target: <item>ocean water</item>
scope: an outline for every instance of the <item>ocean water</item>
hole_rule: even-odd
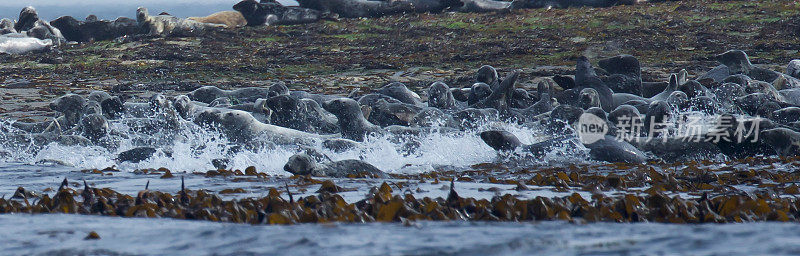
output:
[[[14,214],[0,216],[0,228],[7,234],[13,234],[0,239],[0,248],[4,255],[796,255],[800,254],[800,223],[770,223],[682,225],[643,223],[633,224],[604,223],[574,224],[563,222],[510,223],[462,222],[422,222],[409,226],[396,223],[346,224],[307,224],[288,226],[269,226],[163,219],[152,219],[67,215],[39,215]],[[97,232],[101,240],[83,240],[90,231]]]
[[[21,9],[27,6],[34,6],[42,19],[50,20],[66,15],[81,19],[91,14],[95,15],[102,19],[114,19],[118,17],[126,17],[135,18],[135,12],[138,6],[147,7],[151,13],[156,14],[166,12],[179,17],[204,16],[220,11],[232,10],[232,6],[240,1],[236,0],[172,0],[168,1],[158,0],[24,0],[20,1],[2,0],[0,4],[0,18],[8,18],[16,20]],[[295,0],[278,0],[284,5],[296,5]]]

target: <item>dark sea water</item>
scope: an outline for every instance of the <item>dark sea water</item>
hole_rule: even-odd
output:
[[[100,19],[114,19],[121,16],[135,18],[136,7],[142,6],[147,7],[151,13],[157,14],[161,12],[167,12],[178,17],[204,16],[218,11],[231,10],[233,5],[239,2],[239,0],[176,0],[172,1],[154,0],[23,0],[19,1],[11,0],[0,0],[0,18],[9,18],[16,20],[21,9],[27,6],[34,6],[42,19],[51,20],[61,16],[68,15],[81,19],[91,14],[97,15]],[[295,0],[279,0],[285,5],[296,5]]]
[[[291,226],[269,226],[176,220],[67,215],[39,215],[14,214],[0,216],[0,228],[12,235],[0,239],[0,247],[5,255],[277,255],[797,255],[800,251],[800,225],[793,223],[771,223],[684,225],[641,223],[634,224],[600,223],[581,225],[561,222],[516,223],[452,222],[422,222],[409,227],[394,223],[352,224],[307,224]],[[101,240],[83,240],[90,231],[97,232]]]

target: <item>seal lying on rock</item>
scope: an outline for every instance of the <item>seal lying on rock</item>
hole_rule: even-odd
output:
[[[139,33],[140,29],[136,20],[124,17],[119,17],[113,21],[92,19],[88,19],[85,21],[80,21],[70,16],[62,16],[50,22],[50,24],[59,29],[67,41],[83,42],[109,40],[128,35],[134,35]]]
[[[609,58],[598,61],[598,65],[611,75],[603,79],[610,89],[617,93],[630,93],[636,95],[642,95],[642,88],[641,71],[639,61],[634,57],[630,55],[621,55]]]
[[[247,26],[276,25],[287,25],[311,23],[316,22],[322,19],[335,19],[335,15],[323,11],[299,7],[288,7],[276,2],[259,3],[254,0],[244,0],[233,6],[233,9],[239,12],[246,21]]]
[[[242,27],[247,25],[247,21],[243,15],[238,11],[220,11],[204,17],[190,17],[186,19],[204,23],[224,25],[227,28],[235,28]]]
[[[30,37],[26,34],[14,33],[10,33],[8,34],[0,35],[0,53],[16,54],[20,54],[28,52],[35,52],[46,51],[50,49],[54,45],[52,40],[48,39],[41,39]]]
[[[3,18],[0,22],[0,35],[3,35],[11,33],[16,33],[15,25],[14,21],[11,20],[7,18]]]
[[[400,101],[404,103],[418,106],[422,105],[420,96],[407,88],[405,84],[397,82],[393,82],[377,90],[378,93],[391,97]]]
[[[503,1],[487,0],[460,0],[461,4],[456,6],[457,9],[462,12],[474,12],[478,13],[485,12],[507,12],[512,10],[516,5],[512,2]]]
[[[205,33],[209,30],[223,28],[225,25],[203,23],[191,20],[182,19],[174,16],[166,15],[162,15],[150,16],[147,9],[143,7],[139,7],[137,10],[137,21],[143,32],[151,36],[160,36],[164,37],[171,36],[199,36]]]
[[[320,177],[347,178],[353,176],[366,176],[376,178],[388,178],[388,175],[374,166],[364,161],[352,159],[339,161],[335,161],[324,163],[319,163],[311,156],[304,153],[292,155],[284,166],[284,170],[295,175],[308,175]]]
[[[730,50],[716,56],[717,59],[721,64],[698,78],[697,80],[710,79],[716,82],[721,82],[730,75],[743,74],[760,81],[771,82],[778,78],[781,75],[777,72],[762,68],[752,65],[746,53],[740,50]]]
[[[27,31],[26,34],[31,37],[41,39],[43,40],[48,39],[53,40],[54,44],[59,45],[65,42],[65,39],[61,33],[58,29],[52,26],[48,22],[40,20],[35,23],[35,26]]]
[[[34,8],[29,6],[21,10],[18,20],[14,26],[14,30],[19,33],[22,33],[34,38],[42,39],[43,40],[50,39],[54,45],[59,45],[65,41],[64,37],[58,29],[52,26],[46,21],[39,18],[38,14]]]

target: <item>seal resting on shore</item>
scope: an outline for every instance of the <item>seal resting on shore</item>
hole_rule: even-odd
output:
[[[66,40],[70,41],[83,42],[106,40],[114,39],[126,35],[134,35],[139,33],[140,29],[137,21],[126,17],[120,17],[112,21],[104,20],[99,20],[91,15],[84,21],[80,21],[70,16],[62,16],[50,22],[50,24],[59,29],[62,33]]]
[[[166,15],[162,15],[150,16],[147,9],[148,8],[140,7],[137,10],[137,22],[146,34],[153,36],[160,36],[164,37],[169,36],[198,36],[204,34],[207,30],[214,29],[223,28],[225,25],[203,23],[191,20],[182,19],[174,16]]]
[[[235,28],[242,27],[247,25],[247,21],[241,13],[237,11],[220,11],[204,17],[190,17],[186,19],[204,23],[224,25],[227,28]]]
[[[286,25],[312,23],[324,19],[335,19],[336,17],[328,12],[308,8],[285,6],[277,2],[263,2],[259,3],[254,0],[244,0],[233,6],[233,9],[239,12],[246,21],[247,26],[276,25]]]
[[[37,38],[43,40],[50,39],[54,45],[59,45],[65,42],[65,40],[59,29],[55,28],[48,22],[39,18],[38,14],[33,6],[29,6],[22,9],[18,19],[13,28],[18,33],[24,34],[30,37]]]
[[[636,58],[630,55],[619,55],[610,58],[599,60],[598,65],[611,75],[602,79],[615,93],[628,93],[642,96],[642,85],[640,63]]]
[[[7,18],[3,18],[0,22],[0,35],[8,34],[11,33],[15,33],[17,32],[15,28],[15,23],[14,21]]]
[[[780,73],[770,70],[754,66],[745,52],[740,50],[730,50],[716,56],[717,61],[722,64],[700,76],[697,80],[710,79],[716,82],[720,82],[732,75],[741,74],[748,76],[750,78],[767,82],[772,82],[780,76]]]
[[[486,0],[460,0],[461,4],[457,5],[457,9],[462,12],[474,12],[478,13],[487,12],[507,12],[519,6],[518,2],[519,0],[511,2],[506,1]]]

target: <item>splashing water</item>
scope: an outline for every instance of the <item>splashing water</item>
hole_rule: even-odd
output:
[[[0,151],[5,151],[7,155],[1,162],[20,164],[52,163],[70,166],[81,169],[100,169],[112,166],[122,170],[129,170],[165,167],[173,170],[188,171],[203,171],[216,169],[211,162],[216,159],[226,159],[228,168],[239,169],[254,166],[261,172],[276,175],[289,175],[282,169],[289,157],[305,149],[295,145],[283,146],[272,145],[249,147],[235,144],[226,139],[222,133],[215,129],[208,129],[188,121],[182,121],[178,129],[171,131],[163,130],[152,132],[143,132],[132,124],[135,119],[123,119],[110,121],[109,125],[112,131],[127,135],[120,140],[117,147],[110,150],[99,146],[69,146],[53,143],[44,146],[0,144]],[[447,166],[461,168],[480,163],[492,162],[497,159],[497,152],[480,139],[479,132],[491,129],[502,129],[513,133],[524,143],[529,144],[542,140],[542,131],[538,128],[500,122],[486,122],[474,129],[458,132],[439,132],[425,133],[419,136],[399,138],[393,135],[369,136],[359,147],[342,152],[334,152],[323,148],[319,142],[310,148],[323,153],[332,160],[361,159],[387,172],[416,173],[430,171],[439,166]],[[136,147],[146,145],[159,145],[155,154],[148,159],[137,163],[124,162],[119,164],[116,160],[118,154]],[[577,160],[583,157],[579,152],[559,152],[552,155]],[[20,132],[7,122],[0,125],[0,129],[6,131],[2,136]]]

